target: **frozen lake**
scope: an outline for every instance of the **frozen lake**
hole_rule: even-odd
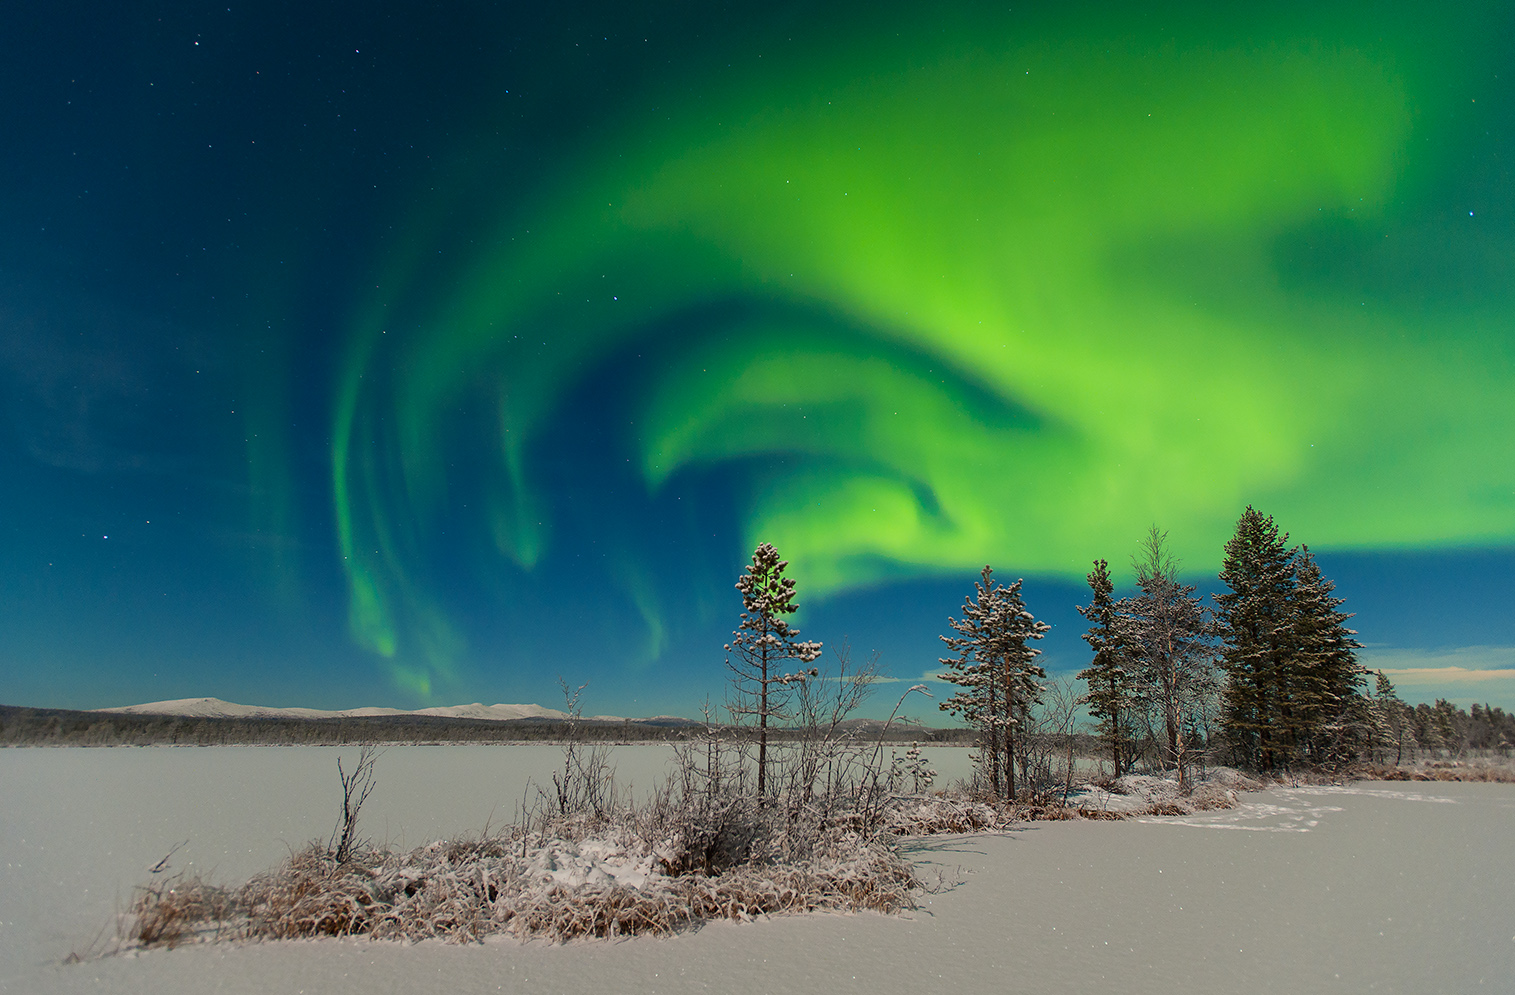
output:
[[[903,917],[824,915],[711,926],[673,938],[547,946],[500,939],[481,946],[399,945],[356,940],[187,948],[71,965],[60,963],[71,950],[87,947],[161,856],[186,839],[174,862],[232,884],[277,863],[290,848],[330,832],[336,805],[335,757],[355,749],[236,748],[0,749],[0,992],[571,992],[1080,992],[1468,992],[1515,990],[1515,784],[1368,783],[1341,788],[1277,789],[1245,797],[1240,809],[1201,816],[1120,823],[1045,823],[1005,835],[938,837],[909,844],[912,859],[962,881]],[[552,746],[389,748],[378,764],[379,785],[364,812],[367,834],[408,846],[512,820],[530,777],[545,783],[560,753]],[[641,793],[663,775],[666,748],[618,747],[614,763]],[[966,771],[966,750],[935,747],[926,756],[949,779]]]

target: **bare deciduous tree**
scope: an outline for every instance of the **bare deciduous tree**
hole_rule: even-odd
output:
[[[839,781],[847,779],[847,766],[856,759],[861,745],[854,730],[843,724],[870,696],[880,671],[880,657],[876,650],[864,664],[852,664],[850,646],[845,642],[832,648],[838,669],[821,668],[810,679],[799,682],[794,695],[794,709],[799,735],[788,777],[790,795],[806,805],[815,797],[831,797]]]
[[[559,682],[568,716],[567,729],[562,743],[563,768],[552,775],[554,790],[553,803],[559,816],[587,812],[602,818],[614,803],[614,772],[610,763],[610,747],[604,743],[586,744],[579,732],[582,721],[581,697],[587,683],[574,688],[559,676]]]
[[[1126,644],[1132,648],[1137,664],[1137,695],[1146,707],[1155,734],[1161,736],[1164,764],[1177,770],[1180,786],[1185,786],[1188,746],[1187,728],[1196,724],[1201,714],[1209,711],[1209,700],[1217,691],[1214,638],[1209,612],[1194,595],[1196,587],[1179,582],[1177,561],[1167,549],[1167,533],[1154,525],[1133,559],[1139,594],[1118,603]]]
[[[357,764],[351,774],[345,771],[340,756],[337,761],[343,793],[342,810],[326,850],[339,864],[347,862],[358,842],[356,834],[360,810],[375,786],[374,773],[375,764],[380,752],[374,743],[365,743],[361,745]]]

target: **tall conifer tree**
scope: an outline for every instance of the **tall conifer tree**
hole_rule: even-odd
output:
[[[1220,580],[1231,590],[1215,595],[1217,624],[1222,638],[1221,666],[1227,677],[1224,693],[1224,726],[1246,763],[1256,769],[1271,769],[1280,758],[1278,719],[1287,706],[1286,669],[1286,642],[1291,623],[1291,596],[1295,586],[1294,553],[1286,547],[1287,533],[1281,534],[1271,518],[1248,506],[1239,520],[1233,538],[1226,543]]]
[[[1360,644],[1346,624],[1352,615],[1339,611],[1344,599],[1334,596],[1334,585],[1324,577],[1307,547],[1287,548],[1288,534],[1281,534],[1271,518],[1249,506],[1240,518],[1233,538],[1227,543],[1220,578],[1230,590],[1215,596],[1223,646],[1221,660],[1228,679],[1224,694],[1225,726],[1244,763],[1264,771],[1299,761],[1314,764],[1329,763],[1352,751],[1354,740],[1372,723],[1361,691],[1365,673],[1354,657]]]
[[[1397,694],[1395,687],[1381,669],[1376,672],[1375,686],[1370,703],[1370,712],[1373,722],[1373,730],[1381,749],[1392,743],[1395,751],[1395,766],[1403,761],[1406,744],[1413,750],[1415,743],[1413,732],[1413,710]]]
[[[1085,699],[1090,714],[1099,721],[1098,733],[1110,749],[1116,778],[1121,776],[1129,764],[1125,748],[1133,701],[1133,679],[1129,658],[1120,630],[1120,620],[1107,561],[1095,560],[1087,579],[1092,595],[1089,605],[1077,609],[1092,624],[1082,637],[1095,653],[1090,666],[1077,675],[1090,688]]]
[[[1350,752],[1359,708],[1364,705],[1363,690],[1367,671],[1357,662],[1355,651],[1361,648],[1354,631],[1346,626],[1352,615],[1339,610],[1345,599],[1334,596],[1334,584],[1323,576],[1307,546],[1300,546],[1295,557],[1292,626],[1290,648],[1295,728],[1293,737],[1297,754],[1310,763],[1329,763]]]

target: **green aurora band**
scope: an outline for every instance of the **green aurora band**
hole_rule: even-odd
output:
[[[974,570],[987,561],[1009,570],[1079,578],[1095,556],[1118,562],[1152,522],[1166,527],[1187,569],[1212,570],[1241,507],[1253,502],[1320,548],[1390,548],[1506,544],[1515,538],[1515,314],[1508,299],[1515,222],[1486,162],[1472,170],[1469,148],[1494,114],[1512,114],[1494,40],[1512,36],[1508,10],[1469,4],[1454,10],[1353,5],[1321,13],[1192,14],[1088,9],[1049,18],[1004,14],[881,26],[874,36],[801,40],[706,81],[666,78],[637,93],[534,189],[503,194],[493,240],[438,292],[422,245],[388,262],[359,318],[336,409],[333,484],[355,639],[388,659],[397,684],[423,695],[448,674],[461,642],[415,570],[450,491],[448,440],[464,418],[489,423],[487,528],[501,555],[530,571],[551,546],[550,500],[534,486],[530,450],[584,371],[676,327],[695,330],[649,382],[634,384],[635,453],[649,490],[696,466],[755,459],[743,513],[747,543],[774,542],[811,598],[892,576]]]

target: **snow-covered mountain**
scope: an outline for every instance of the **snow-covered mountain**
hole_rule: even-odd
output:
[[[503,721],[527,718],[566,719],[568,713],[534,704],[515,704],[503,703],[488,705],[478,703],[407,710],[384,707],[364,707],[341,710],[326,710],[296,707],[275,707],[238,704],[211,697],[199,697],[164,701],[102,709],[101,712],[209,717],[341,718],[348,717],[418,715]],[[625,721],[621,716],[600,715],[589,718],[604,721]]]

